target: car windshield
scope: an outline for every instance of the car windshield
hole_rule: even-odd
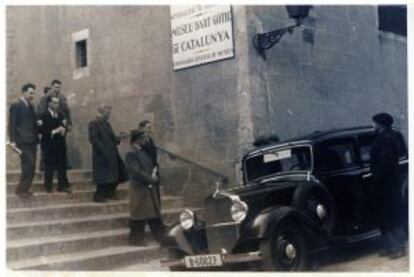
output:
[[[257,181],[265,177],[271,176],[271,175],[302,171],[309,171],[312,169],[311,160],[311,153],[310,146],[297,146],[287,148],[275,149],[250,157],[245,160],[245,169],[246,179],[248,182]]]

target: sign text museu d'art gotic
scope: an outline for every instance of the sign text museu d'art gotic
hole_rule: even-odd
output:
[[[231,6],[201,5],[194,5],[192,6],[171,6],[171,28],[172,44],[173,66],[174,70],[181,69],[193,66],[215,61],[234,57],[233,37],[232,26],[232,15]]]

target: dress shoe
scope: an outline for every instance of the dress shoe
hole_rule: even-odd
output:
[[[29,198],[33,196],[33,193],[31,192],[16,192],[16,195],[23,198]]]
[[[120,200],[121,199],[117,196],[115,195],[107,198],[109,199],[107,200],[116,201]]]
[[[58,189],[58,192],[65,192],[70,194],[71,192],[72,194],[72,190],[69,188],[61,188],[63,189]]]
[[[108,201],[106,199],[96,198],[94,198],[94,202],[99,203],[105,203]]]
[[[405,256],[405,249],[401,249],[403,250],[396,251],[392,253],[389,255],[389,259],[393,260],[396,259],[400,258]]]
[[[390,252],[386,250],[382,250],[379,252],[379,256],[381,257],[385,257],[390,255]]]

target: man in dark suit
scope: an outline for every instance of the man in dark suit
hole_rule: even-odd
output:
[[[29,83],[22,86],[22,97],[16,102],[11,105],[9,116],[9,134],[11,146],[19,148],[22,152],[20,156],[21,162],[21,174],[19,183],[15,191],[16,195],[23,197],[28,197],[33,194],[29,191],[33,180],[35,172],[36,156],[36,151],[38,140],[38,125],[41,125],[41,121],[38,121],[33,104],[32,103],[35,96],[35,85]]]
[[[393,117],[386,113],[381,113],[373,116],[374,128],[378,135],[374,141],[370,151],[372,177],[372,181],[376,206],[376,212],[383,240],[383,249],[380,253],[381,256],[389,256],[390,259],[395,259],[405,255],[403,220],[403,212],[400,174],[399,169],[399,141],[398,136],[394,130],[392,131]]]
[[[89,140],[92,145],[93,160],[92,158],[93,179],[94,183],[98,186],[94,197],[94,202],[105,202],[109,199],[112,200],[117,200],[116,192],[116,188],[118,184],[127,180],[128,178],[127,172],[124,164],[119,154],[117,146],[125,135],[123,132],[120,137],[116,136],[109,122],[108,123],[112,107],[104,103],[98,107],[98,111],[96,119],[90,122],[88,128],[89,136]]]
[[[48,107],[47,111],[40,115],[43,124],[40,129],[42,136],[41,143],[44,154],[44,183],[46,192],[53,193],[53,185],[52,187],[54,173],[56,169],[58,173],[58,185],[57,190],[60,192],[66,192],[70,193],[71,191],[66,172],[66,143],[65,138],[67,130],[63,115],[59,111],[59,101],[58,97],[50,96],[47,99]]]
[[[52,88],[52,92],[51,94],[59,99],[59,111],[63,116],[67,126],[67,132],[71,132],[72,126],[71,114],[70,110],[66,96],[61,93],[62,83],[60,80],[54,79],[51,84]]]

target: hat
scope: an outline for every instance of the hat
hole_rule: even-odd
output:
[[[130,138],[130,144],[131,144],[138,140],[139,139],[144,137],[145,136],[145,132],[137,129],[135,129],[131,131]]]
[[[373,121],[381,125],[386,127],[390,127],[393,123],[393,117],[387,113],[381,113],[374,115],[372,118]]]

